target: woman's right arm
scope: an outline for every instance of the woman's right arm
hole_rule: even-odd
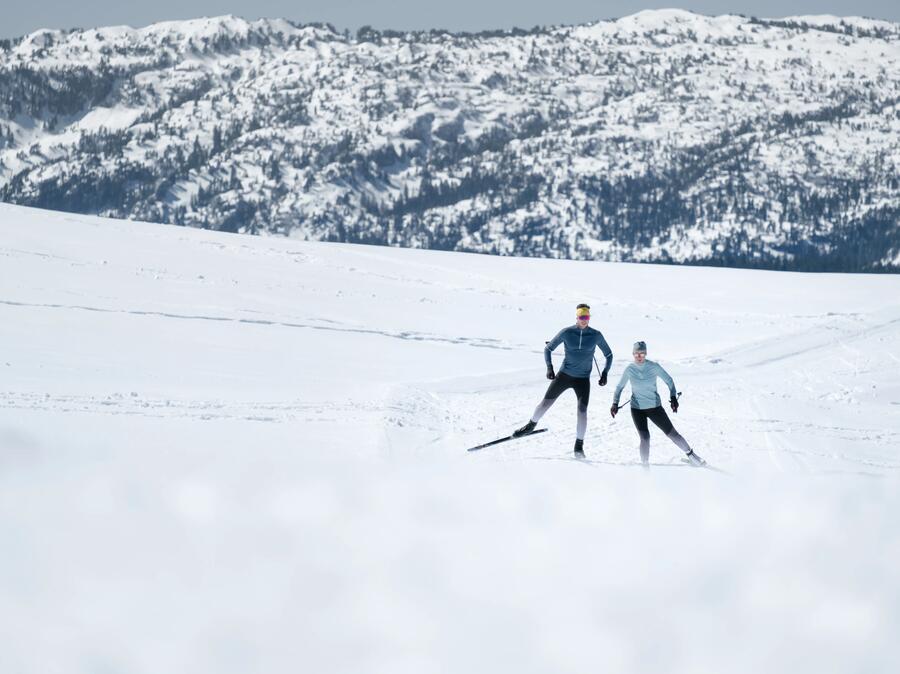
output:
[[[614,393],[614,399],[613,404],[618,407],[621,394],[626,384],[629,380],[631,367],[627,366],[622,375],[619,382],[616,387]]]

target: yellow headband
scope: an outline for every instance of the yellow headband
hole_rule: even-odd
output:
[[[576,309],[576,317],[590,316],[590,308],[586,307],[583,307]]]

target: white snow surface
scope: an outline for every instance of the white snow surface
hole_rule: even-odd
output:
[[[111,220],[0,205],[0,671],[22,673],[267,672],[889,672],[900,668],[896,637],[900,628],[900,278],[886,275],[820,275],[499,257],[294,241]],[[616,353],[608,387],[593,385],[585,462],[573,460],[575,396],[566,393],[542,421],[548,432],[474,453],[465,449],[524,424],[545,390],[542,344],[566,324],[582,300]],[[626,409],[610,419],[611,392],[639,338],[684,391],[675,427],[720,472],[684,466],[678,450],[652,426],[651,470],[638,466],[637,437]]]

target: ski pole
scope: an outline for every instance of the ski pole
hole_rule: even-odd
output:
[[[629,401],[617,406],[617,412],[631,403]],[[682,392],[678,392],[676,396],[676,400],[680,398],[682,394]]]

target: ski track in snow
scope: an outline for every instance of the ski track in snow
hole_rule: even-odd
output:
[[[320,421],[324,418],[336,418],[349,412],[372,412],[383,413],[389,411],[381,404],[366,400],[349,400],[341,405],[328,400],[320,403],[281,401],[268,402],[224,400],[182,400],[147,398],[136,393],[126,394],[117,393],[104,396],[57,395],[10,391],[0,391],[0,409],[71,413],[77,414],[128,415],[160,419],[183,418],[205,421],[214,420],[235,420],[270,423],[299,423]]]
[[[416,332],[406,331],[397,333],[359,328],[341,324],[327,325],[260,319],[236,318],[232,317],[184,314],[134,309],[113,309],[80,305],[38,304],[4,300],[0,300],[0,304],[16,307],[54,309],[64,309],[104,313],[157,317],[172,319],[222,322],[327,331],[386,337],[394,339],[456,344],[482,348],[513,350],[524,348],[503,344],[497,340],[474,337],[445,337]]]

